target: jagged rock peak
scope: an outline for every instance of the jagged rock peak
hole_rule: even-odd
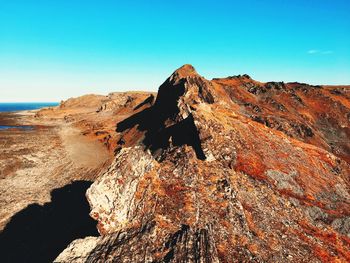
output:
[[[211,85],[209,81],[198,75],[194,68],[190,65],[185,65],[173,73],[159,88],[155,103],[149,108],[117,124],[117,131],[123,133],[119,145],[119,150],[131,136],[129,133],[129,128],[137,127],[137,131],[144,134],[140,139],[140,143],[148,149],[159,162],[163,157],[162,153],[169,149],[171,145],[181,146],[186,145],[192,147],[198,159],[205,161],[206,157],[201,147],[199,133],[194,121],[200,122],[201,118],[197,117],[195,113],[195,105],[202,103],[214,103],[214,96],[210,93]],[[132,137],[138,137],[133,134]]]
[[[101,236],[74,242],[58,257],[57,262],[122,262],[339,262],[350,262],[349,226],[350,222],[349,187],[350,162],[348,142],[347,127],[349,116],[348,98],[331,88],[313,89],[294,84],[256,82],[245,77],[209,81],[197,74],[192,66],[185,65],[173,73],[160,87],[155,103],[142,103],[146,107],[117,124],[119,140],[115,160],[87,191],[87,198],[91,207],[91,216],[98,221],[98,229]],[[335,145],[337,150],[338,157],[330,152]],[[331,119],[329,112],[336,116]]]
[[[200,100],[209,103],[214,103],[214,97],[212,93],[212,84],[206,79],[197,73],[197,72],[193,66],[189,64],[185,64],[174,72],[159,88],[156,102],[155,104],[157,105],[161,103],[170,104],[174,103],[177,104],[179,98],[185,96],[190,97],[194,100]]]
[[[170,80],[175,82],[181,79],[187,78],[188,77],[192,77],[199,76],[199,75],[193,66],[189,64],[186,64],[176,70],[170,77]]]

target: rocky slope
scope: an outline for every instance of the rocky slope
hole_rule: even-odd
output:
[[[127,92],[123,93],[112,93],[107,96],[91,95],[67,100],[58,107],[43,109],[39,111],[25,111],[14,113],[0,113],[0,124],[15,126],[30,125],[30,129],[0,130],[0,262],[52,262],[67,245],[74,240],[89,235],[97,235],[96,221],[89,217],[89,205],[85,197],[85,192],[102,170],[109,166],[114,156],[113,150],[116,144],[115,123],[131,115],[134,108],[153,94],[143,92]]]
[[[149,98],[134,109],[134,114],[117,124],[115,159],[108,169],[86,190],[91,209],[91,217],[97,220],[100,236],[75,240],[57,258],[55,262],[350,262],[350,195],[349,191],[350,159],[350,87],[313,86],[296,83],[260,83],[245,75],[209,81],[199,75],[191,65],[185,65],[173,73],[160,87],[156,100]]]

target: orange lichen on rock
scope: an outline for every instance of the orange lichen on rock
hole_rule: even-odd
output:
[[[208,80],[199,75],[191,65],[185,65],[176,71],[161,85],[155,102],[134,110],[134,114],[117,124],[117,144],[116,159],[108,171],[99,178],[90,188],[87,195],[95,217],[103,227],[103,235],[88,255],[89,260],[114,260],[122,262],[338,262],[349,262],[349,212],[350,136],[349,127],[348,88],[328,88],[297,83],[272,82],[264,83],[252,80],[248,75]]]
[[[236,163],[235,168],[236,171],[245,173],[255,178],[262,180],[267,179],[265,175],[266,167],[262,161],[261,157],[260,157],[253,153],[248,153],[246,154],[238,154]]]
[[[323,262],[346,262],[350,261],[350,243],[343,239],[342,236],[337,233],[331,229],[323,230],[311,225],[304,220],[299,222],[300,226],[302,227],[302,231],[299,231],[298,235],[303,236],[303,239],[312,245],[313,253]],[[323,246],[319,245],[319,242],[322,242]],[[306,235],[310,236],[308,239]]]

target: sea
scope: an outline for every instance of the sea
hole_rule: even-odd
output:
[[[5,102],[7,103],[0,103],[0,112],[13,112],[27,110],[34,110],[46,107],[50,107],[57,106],[60,104],[57,102],[24,102],[10,103]],[[26,130],[30,130],[34,127],[30,126],[15,126],[1,125],[1,119],[0,121],[0,130],[5,130],[13,128],[21,129]]]
[[[48,107],[58,106],[60,104],[57,102],[18,102],[14,103],[10,102],[5,102],[7,103],[0,103],[0,112],[9,112],[27,110],[32,110]]]

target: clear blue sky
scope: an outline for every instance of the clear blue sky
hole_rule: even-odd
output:
[[[138,90],[157,90],[158,86],[178,67],[186,63],[194,65],[200,74],[209,78],[247,73],[257,80],[266,81],[275,80],[308,82],[314,84],[350,84],[350,0],[344,0],[254,0],[236,1],[232,0],[198,1],[185,0],[169,1],[148,0],[139,1],[39,0],[0,0],[0,101],[58,101],[69,97],[90,93],[106,94],[113,91]]]

